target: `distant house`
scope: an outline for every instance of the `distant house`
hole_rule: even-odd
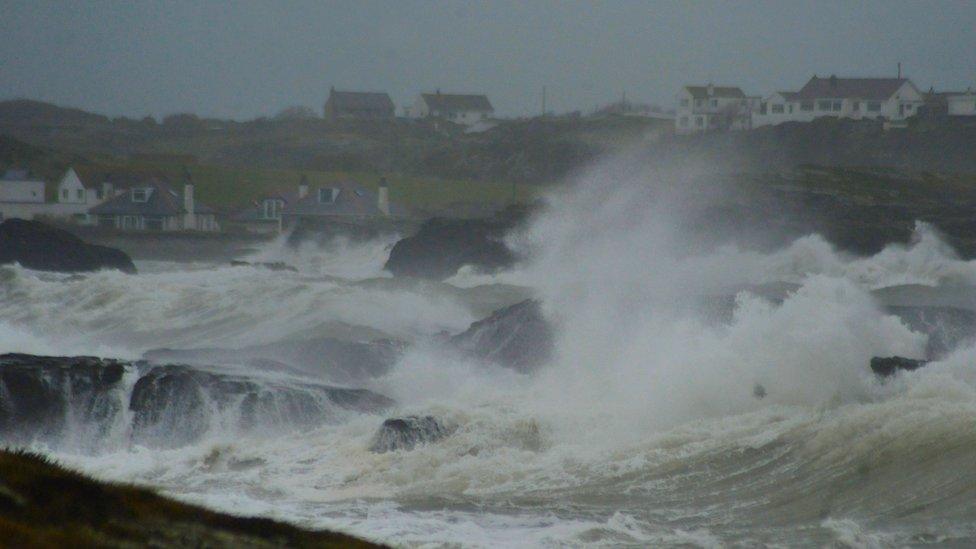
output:
[[[381,92],[363,92],[337,91],[333,86],[324,107],[325,118],[333,121],[341,119],[392,119],[395,114],[395,105],[387,93]]]
[[[462,125],[469,126],[493,116],[494,109],[487,97],[483,95],[455,94],[443,94],[438,90],[434,93],[422,93],[407,111],[407,116],[411,118],[438,118]]]
[[[754,126],[771,125],[789,121],[807,122],[826,116],[855,119],[883,119],[890,122],[901,122],[916,114],[925,102],[924,96],[908,78],[839,78],[835,76],[824,78],[814,76],[797,92],[780,92],[767,98],[754,118]]]
[[[0,178],[0,221],[10,218],[32,219],[37,215],[42,215],[46,213],[45,194],[45,181],[30,176],[29,170],[7,170]]]
[[[389,188],[384,178],[380,180],[379,188],[375,192],[350,181],[337,182],[324,186],[312,188],[305,182],[299,186],[297,201],[285,203],[281,211],[282,223],[290,227],[301,220],[355,222],[379,218],[400,218],[409,216],[408,210],[389,200]]]
[[[98,226],[109,227],[124,230],[157,231],[218,231],[220,228],[216,220],[216,212],[207,206],[196,202],[194,198],[194,186],[188,179],[184,181],[182,192],[174,191],[165,179],[152,177],[142,181],[117,194],[112,198],[90,209],[90,214],[96,218]]]
[[[675,117],[675,129],[678,134],[688,134],[700,132],[747,129],[751,128],[752,111],[758,107],[759,101],[755,98],[749,97],[738,87],[708,85],[702,86],[686,86],[678,93]]]
[[[976,116],[976,92],[970,89],[965,92],[949,94],[945,96],[947,114],[950,116]]]
[[[306,176],[302,175],[297,186],[294,190],[283,190],[270,193],[254,201],[252,205],[233,216],[231,220],[250,232],[262,234],[277,232],[281,231],[283,227],[283,212],[289,205],[294,204],[308,195],[309,185]]]

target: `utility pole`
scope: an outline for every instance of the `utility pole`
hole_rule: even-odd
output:
[[[899,61],[897,64],[897,75],[898,79],[901,79],[902,75],[902,63]]]
[[[544,117],[546,114],[546,87],[544,84],[542,87],[542,95],[541,99],[542,109],[541,115]]]

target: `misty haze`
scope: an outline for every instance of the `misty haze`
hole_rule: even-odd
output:
[[[976,547],[976,1],[676,2],[249,1],[151,2],[0,0],[0,547]]]

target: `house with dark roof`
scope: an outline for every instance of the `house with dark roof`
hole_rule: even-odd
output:
[[[462,125],[469,126],[492,117],[495,110],[485,95],[463,94],[444,94],[439,89],[432,93],[421,93],[412,106],[407,109],[407,117],[412,118],[438,118]]]
[[[908,78],[840,78],[836,76],[824,77],[813,76],[798,92],[780,92],[769,97],[760,107],[754,121],[754,126],[770,125],[790,121],[808,122],[818,118],[828,116],[853,119],[879,119],[891,123],[901,123],[916,114],[925,103],[925,96]]]
[[[146,178],[117,193],[111,198],[89,210],[99,226],[125,230],[148,231],[220,231],[215,210],[196,201],[194,197],[194,185],[187,174],[184,179],[181,192],[174,189],[165,178],[159,177]]]
[[[302,175],[295,189],[284,189],[268,193],[253,201],[251,205],[233,215],[230,220],[247,231],[259,234],[265,234],[279,232],[283,229],[283,211],[289,206],[306,197],[309,191],[309,184],[306,176]]]
[[[395,114],[395,105],[387,93],[383,92],[366,92],[338,91],[332,87],[324,107],[324,115],[326,119],[335,121],[342,119],[392,119]]]
[[[703,86],[684,86],[677,96],[677,106],[675,116],[675,129],[678,134],[688,134],[702,132],[747,129],[752,127],[751,122],[752,112],[759,107],[759,98],[747,96],[739,87],[707,85]]]

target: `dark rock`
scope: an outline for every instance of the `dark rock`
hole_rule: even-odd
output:
[[[37,270],[65,272],[86,272],[104,269],[115,269],[128,273],[135,273],[136,269],[128,255],[118,249],[88,244],[69,232],[37,222],[18,219],[9,219],[0,224],[0,264],[17,262],[26,268]]]
[[[395,276],[407,276],[441,280],[454,275],[463,266],[470,265],[484,272],[495,272],[515,265],[517,257],[503,242],[505,235],[523,221],[527,214],[525,210],[507,210],[491,219],[457,219],[433,218],[424,223],[415,235],[398,241],[394,246],[384,268]]]
[[[163,349],[150,350],[143,355],[145,359],[155,363],[187,363],[197,365],[232,364],[261,364],[253,361],[269,360],[274,361],[273,369],[281,369],[286,365],[303,372],[324,377],[333,383],[352,383],[379,376],[388,372],[402,353],[405,344],[396,340],[383,339],[366,342],[352,342],[329,338],[314,338],[316,339],[289,341],[245,347],[240,349],[208,348],[185,350]]]
[[[407,416],[400,418],[393,418],[385,420],[373,438],[369,450],[374,453],[383,453],[400,450],[413,450],[417,445],[433,443],[453,434],[456,428],[447,426],[432,416]]]
[[[130,398],[130,409],[133,413],[133,441],[146,445],[176,447],[191,443],[213,428],[249,429],[262,428],[277,430],[316,426],[334,419],[337,411],[376,412],[384,410],[393,404],[392,400],[366,390],[341,388],[307,383],[292,383],[251,379],[235,375],[197,370],[187,366],[156,366],[137,381]]]
[[[373,413],[383,411],[394,404],[391,399],[366,390],[343,388],[289,379],[263,379],[216,371],[207,371],[185,366],[151,366],[143,362],[130,364],[114,360],[85,357],[49,357],[9,354],[0,356],[0,443],[21,444],[40,439],[52,445],[67,445],[79,450],[95,450],[107,443],[131,442],[154,447],[175,447],[193,442],[208,431],[221,429],[239,432],[263,429],[277,431],[312,427],[339,419],[347,412]],[[133,386],[122,381],[127,372],[140,376]],[[130,433],[131,439],[121,438]]]
[[[488,317],[473,323],[468,330],[451,338],[450,342],[459,349],[474,356],[525,372],[532,370],[545,363],[551,355],[554,345],[554,336],[552,328],[543,316],[540,303],[530,299],[494,312]]]
[[[245,261],[234,260],[230,262],[230,266],[239,267],[244,266],[261,267],[273,271],[279,271],[298,272],[298,269],[283,262],[257,262],[253,263]]]
[[[78,425],[67,425],[70,410],[74,422],[105,432],[122,408],[115,391],[119,386],[126,367],[119,361],[86,357],[42,357],[20,354],[0,354],[0,435],[6,443],[24,443],[40,437],[60,437],[70,428],[78,429]]]
[[[892,356],[894,357],[872,357],[870,364],[871,370],[877,375],[884,377],[888,377],[893,375],[900,371],[911,371],[922,367],[929,363],[925,360],[904,358],[905,357]]]

